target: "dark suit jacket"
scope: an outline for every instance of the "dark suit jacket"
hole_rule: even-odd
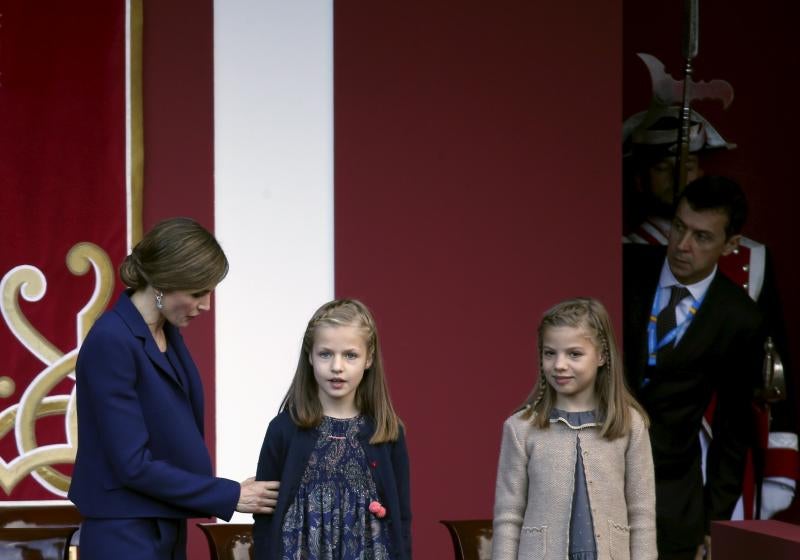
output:
[[[280,480],[281,485],[275,513],[268,515],[254,515],[254,544],[256,560],[270,560],[282,558],[282,526],[285,513],[294,499],[319,433],[317,429],[301,429],[292,421],[288,412],[282,412],[270,422],[263,444],[256,473],[256,480]],[[390,526],[392,550],[390,558],[398,560],[411,560],[411,519],[408,458],[403,429],[398,441],[374,445],[368,442],[374,431],[374,425],[368,416],[359,436],[368,462],[371,466],[380,501],[386,508]]]
[[[203,438],[203,395],[200,377],[177,328],[169,324],[164,327],[168,345],[184,368],[185,379],[181,380],[158,348],[141,315],[131,302],[129,293],[123,293],[112,310],[104,313],[91,329],[79,352],[76,369],[79,444],[69,496],[84,517],[121,518],[143,517],[180,518],[215,516],[230,520],[239,497],[240,485],[235,481],[214,477],[208,451]]]
[[[708,530],[709,519],[729,519],[740,493],[746,453],[752,442],[752,425],[751,404],[754,390],[759,385],[763,359],[764,332],[761,314],[746,293],[720,273],[716,274],[694,319],[673,351],[653,368],[647,365],[647,325],[665,254],[665,248],[640,245],[629,245],[624,247],[624,355],[629,385],[651,417],[651,436],[656,474],[659,551],[678,550],[698,545]],[[712,426],[714,436],[707,458],[707,484],[703,493],[700,465],[701,452],[697,434],[713,393],[717,400]]]

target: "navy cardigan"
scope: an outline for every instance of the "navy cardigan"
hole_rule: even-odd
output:
[[[299,428],[291,419],[290,415],[285,410],[270,422],[262,447],[256,473],[256,480],[281,480],[278,501],[274,514],[254,514],[253,538],[254,537],[255,560],[270,560],[282,558],[282,531],[283,519],[288,508],[294,499],[310,456],[315,446],[319,433],[316,428],[308,429]],[[374,422],[367,416],[359,436],[368,462],[371,468],[381,504],[386,507],[392,546],[391,557],[398,560],[411,560],[409,465],[404,433],[402,429],[397,441],[374,445],[368,442],[374,431]]]

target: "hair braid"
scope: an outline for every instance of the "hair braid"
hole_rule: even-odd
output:
[[[547,382],[544,373],[540,373],[539,379],[538,383],[537,394],[532,404],[531,408],[534,409],[536,408],[544,397],[547,389]]]

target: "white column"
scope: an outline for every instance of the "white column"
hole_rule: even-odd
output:
[[[332,0],[218,0],[214,2],[215,128],[215,231],[230,261],[230,273],[216,291],[216,442],[217,474],[240,481],[254,473],[267,422],[274,416],[292,378],[305,326],[315,308],[333,297],[333,191]],[[250,516],[236,515],[233,521],[250,522]]]

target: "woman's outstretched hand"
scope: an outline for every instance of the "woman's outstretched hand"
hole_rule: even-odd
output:
[[[241,483],[240,497],[235,510],[242,513],[273,514],[278,499],[279,481],[256,481],[254,477],[250,477]]]

